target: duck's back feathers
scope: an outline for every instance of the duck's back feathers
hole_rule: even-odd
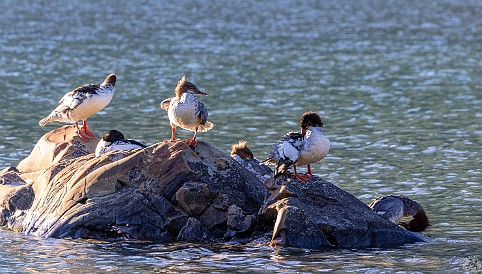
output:
[[[285,135],[281,137],[281,140],[273,145],[273,149],[266,160],[262,161],[262,163],[276,165],[275,176],[279,174],[286,174],[289,167],[295,163],[300,156],[300,152],[302,148],[304,139],[304,135],[299,132],[290,132]]]
[[[208,117],[208,111],[204,104],[201,102],[197,100],[195,110],[196,108],[196,112],[195,114],[198,119],[198,122],[202,125],[206,124]]]

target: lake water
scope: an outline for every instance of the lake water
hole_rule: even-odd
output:
[[[36,123],[51,111],[64,93],[82,84],[101,81],[110,73],[117,73],[117,91],[110,105],[89,119],[89,125],[101,133],[115,127],[129,138],[152,144],[171,137],[167,115],[159,107],[160,101],[171,96],[178,79],[184,75],[209,95],[201,98],[208,108],[214,128],[198,137],[228,153],[231,145],[245,139],[257,158],[266,157],[274,141],[287,131],[297,130],[300,115],[307,110],[317,111],[325,120],[325,133],[333,144],[326,160],[313,165],[313,171],[367,203],[381,195],[406,195],[422,204],[433,225],[426,233],[434,242],[387,249],[317,251],[268,247],[179,243],[107,242],[61,239],[41,239],[0,229],[0,272],[108,272],[148,272],[152,271],[185,272],[303,272],[334,271],[367,273],[396,272],[462,271],[462,261],[470,255],[482,259],[482,1],[354,1],[181,1],[167,3],[160,1],[30,1],[2,0],[0,6],[0,168],[14,166],[27,155],[41,135],[63,124],[54,123],[42,128]],[[192,133],[179,131],[178,138],[189,138]]]

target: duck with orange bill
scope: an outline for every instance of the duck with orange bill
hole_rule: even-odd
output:
[[[179,127],[194,132],[194,136],[184,141],[187,144],[192,147],[196,147],[197,143],[196,137],[197,132],[203,132],[211,129],[213,126],[212,122],[207,121],[208,117],[208,111],[204,104],[197,99],[194,94],[208,95],[206,93],[201,91],[193,84],[187,81],[184,75],[181,80],[179,80],[175,90],[176,96],[166,99],[161,102],[161,108],[167,111],[171,127],[172,127],[171,141],[176,141],[175,132],[177,127]]]

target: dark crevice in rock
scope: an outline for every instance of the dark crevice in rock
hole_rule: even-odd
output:
[[[122,187],[127,185],[129,184],[119,179],[117,179],[118,186],[119,185]]]
[[[339,247],[339,244],[335,236],[331,234],[332,233],[324,229],[322,229],[322,231],[324,235],[332,247]]]

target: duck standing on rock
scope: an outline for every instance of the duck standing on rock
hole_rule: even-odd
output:
[[[102,141],[100,140],[96,148],[95,153],[97,157],[101,155],[111,151],[122,150],[130,150],[142,148],[145,148],[146,146],[134,140],[126,139],[123,134],[119,131],[115,130],[111,130],[104,134]]]
[[[418,232],[424,231],[431,225],[423,208],[419,203],[404,196],[389,195],[389,196],[380,197],[372,201],[369,205],[370,208],[378,214],[394,223],[399,225],[411,231]],[[408,223],[400,221],[402,217],[413,217]]]
[[[203,132],[211,129],[213,126],[212,122],[207,121],[208,117],[208,111],[204,104],[199,101],[193,94],[201,94],[208,95],[201,91],[193,84],[187,81],[185,75],[179,81],[175,90],[176,96],[165,100],[161,102],[161,108],[167,111],[172,130],[171,141],[177,140],[175,137],[175,131],[178,126],[187,130],[194,131],[194,136],[184,141],[188,145],[193,147],[197,145],[196,136],[197,132],[199,131]]]
[[[323,135],[323,122],[320,116],[314,112],[305,112],[301,117],[300,122],[301,132],[290,132],[283,136],[281,140],[273,145],[273,149],[266,160],[261,162],[264,163],[276,165],[275,176],[287,173],[287,170],[292,164],[294,169],[295,177],[303,181],[308,180],[312,175],[311,169],[310,165],[321,160],[326,157],[330,149],[330,143],[328,138]],[[297,165],[307,165],[308,169],[307,174],[305,175],[298,174],[296,170]]]
[[[39,121],[39,125],[43,127],[47,124],[55,121],[64,122],[74,122],[78,132],[78,134],[82,140],[87,141],[93,138],[94,134],[88,130],[86,119],[92,115],[98,112],[108,105],[112,99],[115,92],[116,74],[111,74],[100,84],[91,84],[81,86],[65,94],[59,102],[58,107],[54,110],[45,118]],[[78,123],[79,119],[83,121],[83,125],[80,129]]]

